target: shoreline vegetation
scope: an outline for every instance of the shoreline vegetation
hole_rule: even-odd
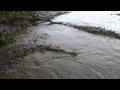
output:
[[[28,21],[34,21],[32,22],[39,21],[49,21],[55,17],[59,15],[66,14],[64,13],[69,13],[69,11],[0,11],[0,24],[3,23],[9,24],[7,23],[11,22],[10,23],[15,20],[18,19],[18,20],[21,19]]]
[[[26,26],[28,26],[28,21],[31,20],[32,21],[35,16],[36,15],[34,11],[0,11],[0,24],[6,25],[10,25],[10,23],[14,22],[17,18],[17,20],[22,19],[25,23],[26,21]],[[0,32],[0,46],[3,46],[10,43],[14,41],[15,36],[14,32],[10,32],[9,34],[7,30],[3,30],[3,32]],[[5,31],[6,33],[4,33]]]
[[[21,31],[23,29],[32,25],[37,25],[37,23],[35,22],[39,21],[43,21],[47,22],[59,15],[65,14],[66,13],[70,13],[67,11],[0,11],[0,46],[5,46],[5,45],[10,43],[15,41],[12,41],[16,39],[14,39],[15,37],[15,33]]]
[[[33,11],[0,11],[0,23],[4,22],[8,23],[8,22],[13,20],[16,19],[22,19],[26,20],[27,19],[31,19],[35,16],[35,12]]]

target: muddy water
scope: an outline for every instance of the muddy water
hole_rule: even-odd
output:
[[[22,58],[17,58],[6,63],[2,63],[0,67],[0,78],[27,78],[27,79],[31,78],[36,79],[40,78],[49,79],[65,79],[70,79],[68,78],[75,79],[101,79],[99,78],[106,79],[104,78],[113,79],[120,78],[120,40],[118,39],[111,38],[104,36],[90,34],[70,27],[69,26],[59,25],[48,25],[48,23],[44,23],[37,26],[35,26],[29,27],[25,33],[20,35],[15,39],[18,40],[14,43],[16,44],[23,43],[36,44],[40,44],[55,45],[65,50],[66,51],[71,52],[73,51],[77,53],[77,56],[74,57],[69,54],[62,53],[58,52],[47,51],[31,53],[30,55],[25,56]]]

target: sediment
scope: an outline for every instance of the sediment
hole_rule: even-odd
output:
[[[97,27],[89,26],[77,25],[68,23],[60,22],[52,22],[49,24],[47,25],[58,24],[72,27],[76,29],[90,33],[97,35],[101,35],[110,37],[118,39],[120,39],[120,34],[115,32],[115,31],[104,29],[106,28]]]

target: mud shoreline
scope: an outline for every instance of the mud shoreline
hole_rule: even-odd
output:
[[[20,30],[28,27],[33,25],[37,25],[37,23],[35,22],[40,21],[45,21],[45,22],[49,21],[57,16],[67,13],[70,13],[67,11],[35,11],[37,12],[36,16],[32,17],[31,16],[27,18],[26,17],[27,23],[24,19],[23,21],[23,18],[14,18],[8,21],[4,20],[1,20],[0,25],[0,33],[7,33],[20,31]]]
[[[87,26],[77,25],[68,23],[60,22],[52,22],[48,25],[57,24],[58,24],[72,27],[79,30],[87,32],[92,34],[99,35],[107,36],[113,38],[120,39],[120,34],[115,32],[116,31],[108,30],[104,29],[106,28],[99,27]]]

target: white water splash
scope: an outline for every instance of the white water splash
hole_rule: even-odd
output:
[[[109,30],[115,31],[119,33],[120,33],[120,16],[116,15],[116,14],[120,13],[120,11],[74,11],[68,14],[62,15],[54,19],[53,21],[61,22],[65,22],[69,23],[68,22],[73,24],[82,25],[87,25],[99,27],[105,28]]]

